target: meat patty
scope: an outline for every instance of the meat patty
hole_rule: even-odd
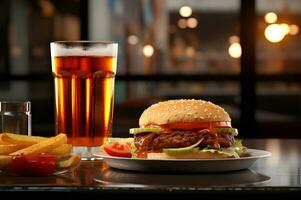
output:
[[[218,137],[218,142],[222,148],[223,147],[227,148],[231,146],[232,146],[235,140],[234,136],[233,136],[229,134],[223,133],[224,134],[219,134]]]
[[[217,135],[211,132],[207,128],[202,130],[193,131],[185,130],[175,130],[170,132],[150,133],[143,133],[134,135],[135,146],[141,151],[159,151],[163,148],[177,148],[186,147],[197,143],[200,139],[204,138],[199,147],[205,147],[209,144],[215,148],[224,147],[231,147],[234,141],[234,137],[228,134],[221,134]]]

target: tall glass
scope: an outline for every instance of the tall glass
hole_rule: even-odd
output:
[[[54,77],[55,95],[55,120],[56,134],[61,133],[66,133],[68,137],[68,142],[74,146],[74,151],[82,153],[82,158],[87,159],[93,159],[93,147],[98,147],[104,143],[111,135],[114,103],[114,84],[117,65],[117,52],[118,46],[116,43],[108,42],[72,41],[60,41],[50,43],[52,66],[52,72]]]

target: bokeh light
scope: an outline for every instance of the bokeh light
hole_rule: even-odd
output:
[[[128,37],[128,43],[132,45],[136,45],[137,44],[139,40],[137,36],[135,35],[131,35],[129,36]]]
[[[265,17],[265,21],[268,23],[275,23],[276,22],[278,18],[277,14],[273,12],[270,12],[266,14]]]
[[[194,57],[196,53],[196,51],[194,47],[190,46],[188,46],[185,50],[186,55],[189,57]]]
[[[187,26],[190,28],[196,28],[198,24],[198,20],[195,18],[191,18],[187,19]]]
[[[240,42],[240,38],[236,35],[232,35],[231,37],[230,35],[229,41],[231,44],[234,43],[239,43]]]
[[[276,24],[272,24],[268,26],[267,26],[265,30],[265,36],[267,40],[273,43],[281,42],[280,41],[284,38],[286,34],[285,35],[285,30],[282,25]]]
[[[191,7],[187,6],[182,6],[179,10],[179,14],[183,17],[190,17],[192,13],[192,11]]]
[[[154,49],[152,45],[148,44],[149,45],[145,45],[143,48],[143,53],[145,57],[151,57],[153,55],[154,51]]]
[[[240,58],[242,53],[241,47],[240,43],[233,43],[229,46],[228,51],[229,55],[234,58]]]
[[[178,27],[182,29],[184,29],[188,26],[187,25],[186,19],[179,19],[178,22]]]
[[[299,30],[299,27],[297,25],[293,24],[289,26],[289,34],[294,35],[298,34]]]
[[[290,29],[290,26],[288,24],[284,23],[279,25],[283,28],[285,35],[289,33]]]

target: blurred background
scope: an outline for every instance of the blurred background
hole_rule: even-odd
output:
[[[118,72],[116,78],[115,101],[115,109],[113,137],[128,137],[128,128],[137,127],[140,114],[147,107],[153,103],[167,99],[182,98],[193,98],[209,100],[222,106],[228,111],[232,118],[234,126],[239,128],[241,137],[269,137],[292,138],[301,136],[301,35],[299,31],[301,26],[301,0],[131,0],[1,0],[0,5],[0,100],[28,100],[32,101],[33,135],[54,135],[54,101],[49,42],[59,40],[109,40],[119,42]]]

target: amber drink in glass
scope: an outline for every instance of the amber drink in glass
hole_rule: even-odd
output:
[[[114,86],[117,63],[117,44],[110,42],[95,42],[83,41],[69,42],[66,41],[62,42],[51,42],[52,73],[54,77],[55,95],[55,128],[56,133],[66,133],[68,137],[68,142],[74,146],[74,151],[80,151],[83,158],[89,159],[93,159],[93,147],[98,147],[104,143],[111,135],[114,103]]]

